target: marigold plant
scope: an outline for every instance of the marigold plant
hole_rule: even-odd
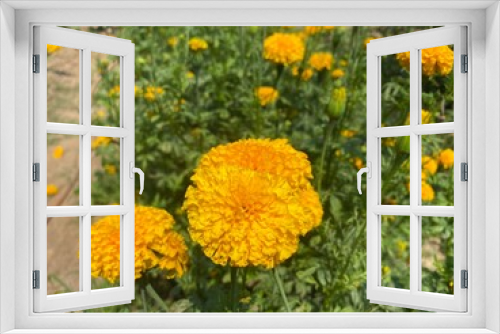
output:
[[[448,46],[438,46],[440,47],[429,48],[421,50],[421,56],[422,70],[423,74],[430,77],[438,74],[442,76],[448,75],[452,71],[453,67],[454,55],[453,50]],[[395,55],[399,61],[401,66],[409,70],[410,66],[410,52],[406,52]]]

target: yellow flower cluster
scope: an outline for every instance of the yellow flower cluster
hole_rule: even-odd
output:
[[[264,50],[263,55],[265,59],[277,64],[288,66],[289,65],[303,60],[305,49],[304,41],[298,36],[294,34],[275,33],[264,40]]]
[[[52,45],[48,44],[47,47],[47,54],[51,54],[57,51],[63,47],[56,45]]]
[[[148,101],[151,102],[155,101],[158,97],[159,96],[163,94],[164,92],[163,88],[160,87],[148,86],[143,94],[144,98]]]
[[[277,100],[279,96],[279,92],[275,89],[273,87],[267,86],[260,86],[262,87],[258,87],[255,91],[255,95],[263,107],[269,104],[273,103]]]
[[[330,70],[333,62],[333,56],[331,53],[327,52],[318,52],[312,54],[309,60],[309,65],[318,71],[326,70]]]
[[[429,76],[433,76],[437,74],[443,76],[447,75],[451,72],[453,68],[454,54],[452,49],[448,46],[438,46],[440,47],[429,48],[421,50],[421,55],[422,71],[424,75]],[[401,66],[409,70],[410,66],[410,52],[406,52],[395,55]]]
[[[172,230],[174,223],[172,216],[164,210],[156,208],[137,206],[135,210],[135,279],[140,278],[148,269],[159,268],[165,271],[167,278],[181,277],[185,272],[188,262],[187,247],[181,235]],[[120,216],[107,216],[93,224],[91,230],[91,272],[93,277],[102,277],[113,283],[119,278],[120,270]]]
[[[304,153],[296,150],[284,139],[247,139],[213,148],[210,152],[203,156],[192,178],[193,185],[188,188],[183,208],[187,212],[189,220],[189,232],[193,240],[201,245],[205,254],[216,264],[224,265],[229,264],[236,267],[257,266],[273,268],[293,255],[297,250],[300,236],[304,235],[320,224],[323,213],[319,197],[310,183],[312,176],[310,163]]]
[[[117,85],[113,87],[108,91],[108,97],[114,97],[119,96],[120,92],[120,85]]]
[[[208,44],[206,40],[200,38],[194,37],[195,38],[191,38],[188,43],[189,44],[189,48],[193,51],[202,51],[207,49],[208,48]]]
[[[107,164],[108,165],[104,165],[103,167],[106,173],[110,175],[115,175],[117,171],[117,169],[115,165],[111,165]]]

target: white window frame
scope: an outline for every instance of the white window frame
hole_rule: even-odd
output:
[[[107,2],[79,1],[74,4],[48,1],[26,2],[9,1],[0,4],[0,67],[2,74],[0,81],[0,180],[2,184],[0,191],[0,294],[0,331],[15,329],[12,333],[37,333],[44,329],[60,329],[61,333],[76,333],[76,329],[86,329],[86,333],[124,332],[131,333],[144,333],[146,328],[165,333],[200,333],[204,332],[221,333],[248,332],[275,333],[340,333],[351,327],[350,333],[485,333],[500,332],[500,263],[499,258],[500,230],[498,222],[500,218],[500,176],[498,172],[500,161],[499,111],[500,67],[500,14],[498,3],[467,1],[459,2],[435,1],[431,2],[402,1],[396,3],[381,1],[359,2],[339,1],[325,2],[307,1],[283,2],[279,1],[226,3],[207,1],[203,3],[155,2]],[[32,95],[31,70],[31,28],[36,24],[79,25],[293,25],[442,25],[461,24],[469,27],[469,100],[468,139],[470,159],[468,192],[470,200],[468,206],[470,243],[468,247],[469,288],[468,293],[469,307],[467,313],[397,314],[364,313],[338,314],[97,314],[34,314],[30,284],[32,261],[28,261],[32,243],[32,204],[29,199],[33,188],[30,180],[32,148],[32,106],[28,97]],[[118,9],[125,6],[150,10]],[[175,330],[185,328],[193,331]],[[12,135],[16,141],[12,146]]]

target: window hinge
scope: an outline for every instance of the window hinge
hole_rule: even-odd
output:
[[[34,54],[33,57],[33,73],[40,73],[40,55],[36,54]]]
[[[32,276],[33,283],[32,285],[33,289],[40,289],[40,271],[38,270],[34,270],[33,273],[33,278]]]
[[[468,164],[466,163],[461,163],[461,181],[468,181]]]
[[[468,55],[463,54],[462,56],[461,54],[461,73],[468,73]]]
[[[39,182],[40,180],[40,164],[38,163],[34,163],[33,166],[33,171],[32,180],[35,182]]]
[[[463,289],[467,289],[468,287],[468,271],[466,270],[461,270],[461,288]]]

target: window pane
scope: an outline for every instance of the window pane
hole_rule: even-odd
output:
[[[381,119],[382,127],[391,126],[398,126],[409,125],[410,106],[409,103],[410,71],[409,73],[410,56],[409,52],[393,55],[381,56],[381,79],[382,83],[381,100],[381,107],[382,117]]]
[[[80,155],[79,151],[80,143],[80,136],[74,135],[47,134],[47,206],[57,206],[80,205],[79,194],[80,170],[79,163]]]
[[[422,205],[454,206],[454,134],[440,134],[438,135],[427,135],[421,136],[422,156],[422,188],[421,201]]]
[[[92,71],[92,125],[120,127],[120,57],[93,52],[91,53]]]
[[[80,217],[53,217],[47,219],[47,294],[56,294],[80,291],[79,275],[80,271],[79,251]]]
[[[116,216],[96,217],[92,217],[91,238],[91,262],[92,280],[91,287],[93,290],[120,286],[120,260],[121,216],[117,215]]]
[[[410,289],[410,251],[409,247],[410,241],[410,216],[381,216],[381,241],[382,245],[381,254],[381,285],[385,287],[391,287],[405,289]]]
[[[410,137],[405,136],[403,137],[390,137],[381,139],[381,168],[382,204],[387,205],[409,205],[410,201],[409,188],[409,153]]]
[[[47,45],[47,122],[53,122],[77,124],[80,123],[80,87],[79,83],[80,79],[80,50],[52,45]]]
[[[92,137],[92,184],[91,195],[92,193],[91,205],[120,205],[120,139],[109,137]]]
[[[454,293],[454,283],[453,279],[454,275],[454,219],[449,217],[421,217],[422,235],[422,291],[450,294]]]
[[[453,122],[454,118],[454,87],[453,64],[454,58],[453,49],[453,45],[421,49],[422,76],[421,80],[422,88],[422,124],[446,122]]]

